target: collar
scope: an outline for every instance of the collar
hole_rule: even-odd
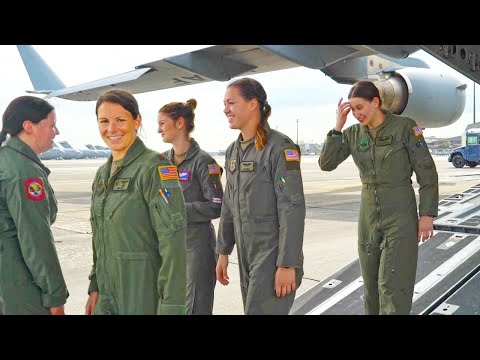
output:
[[[391,121],[393,117],[393,113],[391,111],[387,110],[386,109],[385,115],[385,119],[383,123],[377,128],[377,133],[385,128]],[[361,125],[365,133],[371,133],[366,125]]]
[[[190,146],[188,151],[183,160],[184,161],[188,160],[196,155],[200,149],[200,148],[198,144],[194,139],[195,138],[190,138],[191,145]],[[174,164],[174,156],[173,147],[167,152],[167,156],[171,163]]]
[[[19,138],[16,136],[12,136],[14,137],[10,137],[5,146],[7,146],[20,153],[28,158],[40,166],[46,173],[48,175],[50,174],[50,170],[42,163],[35,152],[24,142]]]
[[[142,140],[138,137],[134,140],[134,142],[133,143],[128,150],[126,155],[123,160],[122,165],[121,163],[120,167],[124,167],[128,165],[134,161],[136,159],[147,149],[145,145]],[[113,160],[113,156],[111,155],[106,164],[106,168],[104,168],[110,170]]]

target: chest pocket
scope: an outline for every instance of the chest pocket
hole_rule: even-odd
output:
[[[362,173],[366,171],[368,168],[368,164],[371,163],[371,148],[368,148],[368,149],[364,151],[360,151],[357,145],[356,147],[351,148],[351,154],[356,165]]]
[[[256,220],[273,220],[277,215],[277,200],[274,188],[274,183],[269,175],[266,166],[257,171],[253,176],[245,185],[245,195],[247,207],[247,212]]]
[[[399,163],[409,163],[409,158],[407,149],[401,140],[400,142],[396,142],[392,144],[392,145],[385,149],[385,152],[381,160],[381,167],[389,170],[395,167],[398,167]]]
[[[127,197],[130,190],[128,191],[117,192],[110,190],[108,196],[106,203],[105,210],[105,215],[111,218],[114,214],[119,208],[122,203],[124,203]]]

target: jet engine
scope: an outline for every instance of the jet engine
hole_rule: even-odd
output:
[[[418,125],[424,128],[434,128],[446,126],[455,122],[462,115],[465,105],[466,98],[465,91],[467,85],[462,83],[456,78],[450,75],[440,73],[430,69],[409,67],[395,70],[384,74],[386,78],[373,81],[379,90],[382,98],[382,102],[384,107],[399,115],[410,117],[416,121]]]

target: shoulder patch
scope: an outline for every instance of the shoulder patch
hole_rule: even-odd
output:
[[[30,178],[25,181],[24,186],[25,184],[27,198],[34,201],[39,201],[44,199],[46,195],[44,186],[43,182],[41,178]]]
[[[219,165],[217,164],[211,164],[209,165],[208,166],[208,171],[209,175],[220,175],[221,173],[221,169]]]
[[[415,126],[414,128],[413,126],[413,131],[415,135],[415,136],[419,137],[417,136],[422,136],[423,134],[423,132],[421,128],[417,126]]]
[[[284,151],[285,159],[287,162],[290,161],[300,161],[300,156],[298,150],[291,149],[287,149],[285,150]]]
[[[178,180],[179,178],[176,166],[171,165],[169,166],[158,166],[158,170],[160,177],[161,180]]]

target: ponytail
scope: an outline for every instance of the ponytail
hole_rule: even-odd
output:
[[[255,136],[255,147],[257,151],[259,151],[263,149],[267,141],[267,133],[265,129],[262,125],[259,125],[256,131]]]
[[[261,114],[261,120],[255,134],[255,147],[257,151],[259,151],[263,149],[266,144],[267,140],[267,133],[263,125],[266,124],[268,119],[271,114],[271,107],[268,102],[266,100],[260,110]]]

